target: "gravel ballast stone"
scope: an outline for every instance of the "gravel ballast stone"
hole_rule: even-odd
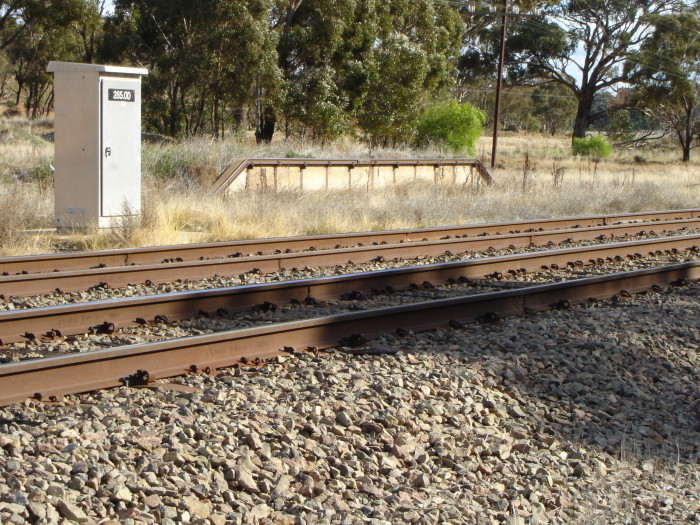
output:
[[[68,397],[59,404],[26,403],[0,409],[0,521],[4,523],[309,523],[489,523],[700,523],[700,480],[698,474],[700,431],[700,388],[698,349],[700,345],[700,284],[692,285],[485,324],[384,338],[368,344],[396,351],[374,355],[352,355],[339,349],[318,355],[299,353],[262,368],[223,369],[216,377],[195,375],[136,389],[121,388]]]

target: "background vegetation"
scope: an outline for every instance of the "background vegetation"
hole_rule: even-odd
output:
[[[30,121],[23,117],[0,118],[0,186],[0,256],[84,249],[95,249],[349,231],[370,230],[603,213],[700,207],[700,173],[697,162],[674,162],[675,150],[668,140],[628,150],[617,150],[608,158],[572,156],[569,137],[527,132],[504,132],[500,140],[499,168],[494,173],[496,183],[484,187],[477,178],[464,185],[411,183],[371,191],[367,189],[316,191],[244,191],[231,195],[213,195],[209,181],[235,159],[245,157],[365,157],[369,153],[367,144],[346,138],[325,145],[282,140],[257,146],[253,141],[193,137],[162,144],[143,144],[144,211],[139,220],[129,220],[113,230],[59,233],[53,229],[53,194],[50,182],[50,166],[54,145],[45,139],[52,129],[50,120]],[[379,158],[426,156],[435,158],[447,152],[432,145],[419,150],[402,148],[373,148],[372,154]],[[490,137],[481,137],[475,145],[478,156],[490,149]]]
[[[609,157],[612,152],[612,148],[609,142],[601,135],[581,138],[574,137],[572,143],[572,151],[574,155],[587,156],[587,157],[604,158]]]
[[[427,107],[422,116],[417,129],[417,144],[424,147],[429,144],[445,145],[451,149],[453,153],[459,154],[466,152],[474,156],[476,143],[480,135],[486,118],[485,114],[468,104],[460,104],[453,100],[447,103],[437,103]]]
[[[471,154],[489,162],[490,137],[478,137],[484,127],[491,128],[501,12],[501,0],[201,0],[0,0],[0,252],[5,255],[75,249],[416,226],[535,217],[700,206],[697,166],[690,157],[700,134],[698,8],[695,2],[636,0],[517,0],[510,2],[505,88],[500,126],[504,129],[494,186],[403,185],[378,191],[244,193],[226,198],[212,195],[209,183],[234,159],[242,157],[443,157]],[[65,237],[52,232],[52,77],[44,72],[50,59],[147,67],[150,73],[144,80],[144,127],[154,134],[143,149],[144,217],[112,231]],[[592,151],[573,153],[572,142],[597,145]],[[608,142],[616,147],[606,159]]]
[[[470,103],[491,118],[502,7],[500,0],[198,0],[0,0],[0,98],[33,119],[48,114],[52,105],[51,77],[44,72],[49,60],[117,63],[147,67],[151,73],[144,80],[145,122],[148,130],[172,137],[208,136],[217,138],[252,133],[260,144],[282,137],[322,145],[348,135],[375,148],[425,142],[425,127],[418,128],[424,110],[441,102]],[[507,79],[501,125],[513,129],[571,134],[578,139],[614,124],[615,140],[624,145],[671,134],[687,162],[700,130],[698,111],[698,10],[697,1],[663,0],[513,0],[508,14]],[[456,151],[454,139],[439,135]]]

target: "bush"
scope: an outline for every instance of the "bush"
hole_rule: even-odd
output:
[[[608,124],[607,135],[612,142],[624,142],[633,140],[636,134],[633,128],[632,122],[629,111],[623,110],[618,110],[612,114]]]
[[[574,155],[583,156],[602,158],[608,157],[612,152],[612,148],[609,142],[601,135],[582,138],[573,138],[572,143],[572,151]]]
[[[285,158],[292,159],[312,159],[314,155],[310,154],[301,154],[290,150],[285,154]]]
[[[187,171],[187,167],[193,165],[197,160],[196,155],[184,146],[180,145],[175,147],[161,146],[155,146],[143,151],[146,162],[144,162],[144,172],[157,179],[164,180],[170,180],[185,175]]]
[[[456,153],[466,151],[473,155],[475,151],[475,145],[482,132],[486,117],[483,112],[466,103],[460,104],[455,101],[432,104],[424,111],[418,125],[416,142],[418,146],[425,146],[431,143],[448,147]]]
[[[37,183],[41,190],[45,190],[50,189],[53,185],[54,176],[53,169],[47,161],[34,167],[29,171],[29,179]]]

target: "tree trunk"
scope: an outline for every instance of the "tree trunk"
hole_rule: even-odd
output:
[[[263,99],[263,90],[260,79],[258,76],[256,83],[257,84],[256,89],[256,127],[255,136],[257,144],[266,143],[270,143],[274,134],[276,122],[276,114],[273,108],[265,105]]]
[[[577,112],[574,124],[573,133],[573,138],[585,138],[587,129],[591,122],[590,118],[591,114],[594,96],[594,92],[590,90],[583,90],[579,95]]]
[[[221,106],[220,124],[221,128],[221,139],[224,140],[225,136],[226,106],[225,101]]]
[[[219,101],[218,88],[214,92],[213,109],[213,134],[216,139],[220,138],[220,132],[219,109]]]
[[[690,162],[690,156],[691,152],[693,137],[693,124],[692,120],[693,112],[693,108],[691,105],[690,107],[686,106],[685,131],[685,139],[683,142],[683,162]]]
[[[170,89],[169,128],[169,133],[171,137],[175,137],[177,132],[177,113],[178,91],[178,87],[177,83]]]
[[[24,84],[21,80],[17,80],[17,88],[15,101],[15,105],[18,110],[19,110],[21,102],[21,97],[24,86]]]
[[[34,85],[33,83],[29,83],[28,86],[27,93],[25,101],[25,114],[27,118],[31,119],[33,118],[31,114],[32,110],[33,91]]]
[[[692,142],[692,137],[690,131],[687,127],[683,130],[678,130],[679,142],[681,146],[683,154],[682,161],[685,162],[689,162]]]
[[[196,136],[199,132],[199,131],[203,124],[204,113],[206,102],[205,95],[201,95],[195,117],[197,117],[193,119],[193,124],[191,134]]]
[[[233,115],[234,129],[235,132],[239,132],[241,128],[245,114],[244,113],[244,108],[242,104],[238,104],[233,110],[232,115]]]
[[[275,111],[266,105],[259,114],[259,122],[255,133],[256,143],[260,144],[263,143],[271,143],[274,134],[276,122],[276,116]]]

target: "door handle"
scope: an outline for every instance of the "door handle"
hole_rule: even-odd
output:
[[[105,150],[105,157],[110,157],[112,153],[112,151],[111,147],[106,147]]]

